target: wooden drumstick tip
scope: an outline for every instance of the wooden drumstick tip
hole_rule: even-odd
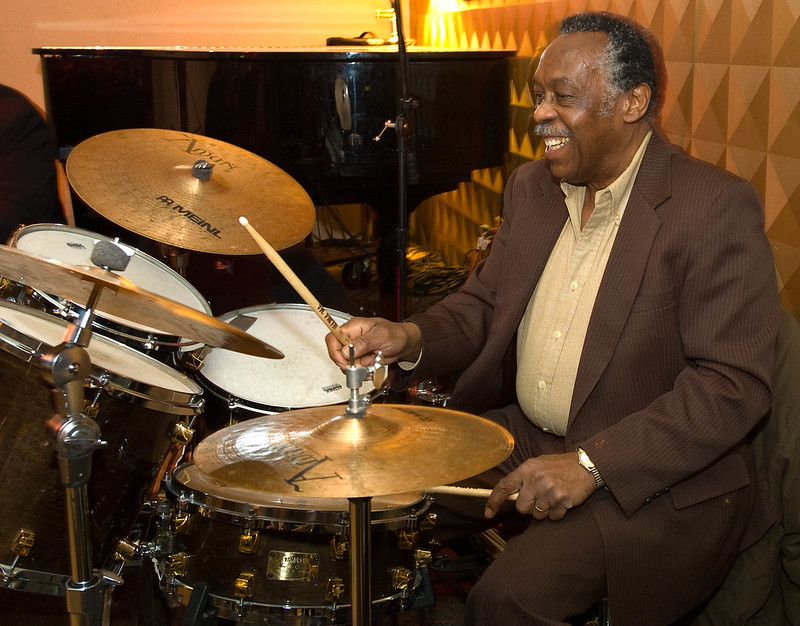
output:
[[[246,217],[242,216],[240,216],[239,219],[240,224],[244,226],[246,226],[250,223],[249,222]]]

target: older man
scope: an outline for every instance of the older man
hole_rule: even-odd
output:
[[[779,308],[772,256],[764,231],[762,207],[754,187],[729,173],[694,159],[666,139],[656,126],[666,84],[660,48],[650,33],[625,17],[589,12],[565,19],[559,35],[543,53],[532,80],[535,131],[545,143],[544,158],[521,166],[510,176],[505,193],[504,222],[495,237],[491,254],[459,292],[400,324],[378,319],[354,319],[343,326],[364,362],[378,350],[422,378],[451,371],[457,378],[448,407],[485,415],[506,427],[516,439],[512,458],[474,481],[494,488],[484,512],[491,520],[509,495],[517,492],[516,509],[531,521],[480,579],[468,598],[469,623],[488,625],[559,624],[589,608],[604,595],[609,598],[615,626],[671,624],[712,593],[740,550],[766,531],[772,518],[756,492],[753,463],[744,438],[770,407],[770,379]],[[467,528],[480,520],[467,505],[441,499],[445,520]],[[347,351],[329,336],[329,353],[338,364],[346,365]]]

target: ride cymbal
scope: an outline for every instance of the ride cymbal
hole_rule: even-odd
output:
[[[282,249],[302,241],[312,229],[316,214],[313,202],[301,185],[283,170],[263,158],[231,144],[187,132],[158,129],[126,129],[103,133],[84,140],[71,151],[66,162],[67,177],[75,191],[85,203],[100,214],[126,229],[159,242],[193,251],[233,255],[260,254],[261,250],[239,223],[239,216],[245,216],[275,249]]]
[[[18,249],[3,245],[0,249],[0,276],[69,300],[80,306],[86,306],[95,287],[103,288],[95,305],[99,309],[121,318],[151,326],[165,332],[213,346],[256,356],[271,358],[283,358],[283,354],[275,348],[235,327],[187,306],[139,288],[130,281],[98,267],[74,266],[28,253]]]
[[[279,495],[334,498],[369,497],[421,490],[471,477],[498,464],[508,456],[513,448],[513,439],[505,429],[484,418],[444,408],[381,404],[368,407],[363,417],[346,416],[342,406],[314,407],[258,417],[223,428],[202,440],[193,454],[193,461],[205,480],[222,488],[233,488]]]

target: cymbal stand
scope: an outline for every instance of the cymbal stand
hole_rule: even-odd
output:
[[[352,626],[370,626],[371,619],[371,497],[349,497],[351,594]],[[350,363],[345,370],[347,385],[350,390],[350,397],[346,411],[348,417],[362,420],[370,401],[370,395],[359,395],[358,391],[364,380],[382,366],[382,356],[379,352],[372,365],[367,367],[355,365],[354,349],[350,345]]]
[[[98,626],[108,623],[107,607],[110,588],[124,582],[117,575],[106,571],[95,571],[92,566],[90,518],[87,487],[91,474],[93,452],[107,443],[101,440],[98,423],[84,414],[84,379],[91,371],[91,362],[86,348],[91,340],[91,322],[103,286],[95,284],[84,311],[78,320],[68,327],[63,342],[41,357],[47,380],[53,386],[55,413],[48,421],[46,427],[56,447],[60,479],[65,489],[66,515],[71,571],[71,578],[67,581],[65,593],[71,626]]]

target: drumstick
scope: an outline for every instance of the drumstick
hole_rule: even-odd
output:
[[[428,493],[434,494],[451,495],[456,495],[472,497],[479,497],[488,498],[492,491],[491,489],[451,486],[438,486],[427,489]],[[508,496],[506,500],[514,501],[517,499],[518,491]]]
[[[247,230],[268,258],[307,304],[329,328],[344,347],[352,343],[350,338],[338,325],[335,321],[275,250],[249,223],[245,217],[241,216],[239,221]]]

